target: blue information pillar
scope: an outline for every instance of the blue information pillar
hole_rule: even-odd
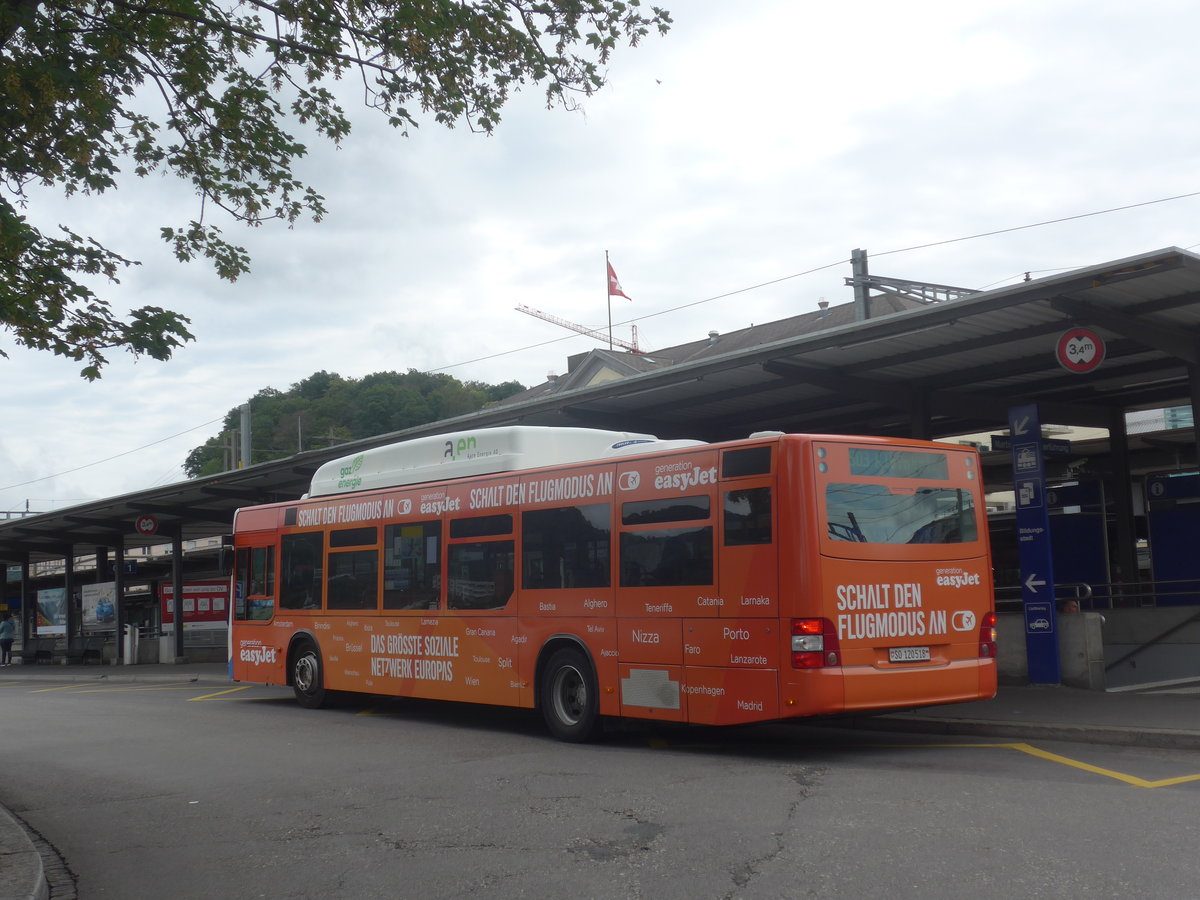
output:
[[[1053,557],[1046,492],[1043,442],[1038,408],[1036,403],[1009,409],[1020,571],[1025,627],[1029,682],[1036,684],[1058,684],[1061,680],[1057,633]]]

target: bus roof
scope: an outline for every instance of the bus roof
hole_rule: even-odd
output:
[[[410,440],[371,449],[325,463],[314,473],[308,496],[319,496],[420,483],[473,475],[497,473],[653,451],[702,445],[700,440],[659,440],[655,435],[568,427],[512,426],[456,432]]]

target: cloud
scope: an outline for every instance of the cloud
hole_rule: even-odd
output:
[[[608,86],[576,112],[548,111],[537,88],[517,94],[493,137],[425,123],[404,139],[358,105],[354,84],[340,86],[355,129],[340,149],[313,137],[299,171],[327,198],[327,220],[247,229],[220,223],[253,254],[252,272],[231,286],[202,263],[179,265],[158,238],[158,226],[190,219],[197,211],[188,186],[153,176],[101,197],[66,200],[42,191],[33,209],[40,222],[65,217],[143,263],[106,294],[120,310],[153,303],[190,315],[197,340],[164,364],[116,355],[100,384],[84,384],[74,363],[15,348],[0,365],[1,487],[116,456],[219,418],[265,386],[284,388],[323,368],[353,378],[378,370],[439,369],[463,379],[536,383],[597,342],[516,312],[522,303],[591,327],[606,324],[605,250],[633,301],[613,300],[613,321],[635,319],[643,346],[660,347],[814,309],[819,298],[848,302],[845,261],[854,247],[866,247],[875,273],[973,287],[1200,241],[1195,198],[955,244],[943,241],[1187,192],[1200,133],[1189,105],[1198,10],[1181,2],[1014,2],[817,5],[768,0],[751,5],[695,0],[677,9],[672,34],[614,54]],[[0,492],[0,509],[130,492],[176,472],[187,451],[217,431],[215,424],[63,477]],[[723,300],[688,304],[812,269],[822,270]]]

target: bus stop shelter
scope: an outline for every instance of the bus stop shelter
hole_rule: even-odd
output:
[[[21,591],[30,589],[29,567],[39,561],[61,560],[68,589],[75,580],[74,558],[94,553],[120,582],[126,548],[171,544],[175,603],[179,603],[187,542],[227,532],[237,507],[300,496],[321,463],[375,446],[449,431],[517,424],[592,427],[653,433],[664,438],[730,439],[762,430],[939,438],[1007,430],[1010,410],[1036,404],[1042,423],[1107,429],[1103,447],[1087,447],[1088,465],[1118,486],[1114,496],[1116,561],[1126,573],[1137,573],[1134,476],[1159,470],[1194,471],[1198,454],[1194,427],[1151,439],[1126,434],[1126,412],[1181,405],[1200,412],[1200,256],[1173,247],[994,290],[978,291],[868,274],[863,253],[849,279],[855,301],[730,333],[698,335],[695,342],[640,355],[597,348],[574,359],[569,373],[476,413],[203,478],[0,523],[0,560],[22,568]],[[1096,336],[1104,345],[1102,361],[1090,367],[1064,365],[1063,340],[1073,330]],[[988,490],[1011,488],[1013,481],[1007,453],[988,453],[984,457]],[[1047,462],[1048,477],[1076,472],[1082,453],[1067,453]],[[182,655],[182,629],[175,629],[178,655]]]

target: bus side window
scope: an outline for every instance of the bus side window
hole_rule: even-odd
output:
[[[447,600],[449,609],[502,609],[507,605],[514,588],[514,569],[515,545],[511,537],[507,540],[482,540],[449,544],[447,552]],[[513,519],[512,515],[502,514],[452,520],[450,524],[450,538],[472,538],[513,534]]]
[[[378,527],[368,526],[364,527],[333,530],[329,534],[329,553],[326,587],[326,604],[328,609],[353,610],[375,610],[378,603]],[[351,550],[341,548],[360,548]]]
[[[625,532],[620,535],[621,587],[704,585],[713,585],[713,527],[705,526],[699,528]]]
[[[235,618],[239,620],[266,620],[272,617],[274,610],[274,547],[259,547],[255,548],[239,548],[237,552],[235,596]]]
[[[326,591],[328,609],[374,610],[377,606],[378,550],[357,550],[330,553]]]
[[[514,541],[509,540],[473,543],[453,544],[448,548],[448,609],[502,609],[507,605],[513,590]]]
[[[769,486],[728,491],[724,496],[724,542],[726,546],[738,546],[762,544],[770,544],[772,539],[771,492]]]
[[[765,475],[770,473],[772,453],[771,445],[760,446],[726,451],[722,454],[722,466],[721,477],[724,479],[754,475]]]
[[[441,570],[441,523],[431,522],[386,526],[384,541],[384,565],[383,608],[388,609],[437,609],[440,604]]]
[[[702,585],[713,585],[713,526],[697,526],[621,532],[620,538],[620,583],[622,587]],[[710,498],[706,495],[627,502],[621,508],[622,524],[627,526],[692,521],[711,518]]]
[[[605,588],[610,586],[610,567],[611,513],[609,503],[529,511],[522,514],[522,589],[583,588]]]
[[[322,600],[324,541],[323,534],[319,532],[283,535],[281,539],[281,586],[280,609],[320,609]]]

